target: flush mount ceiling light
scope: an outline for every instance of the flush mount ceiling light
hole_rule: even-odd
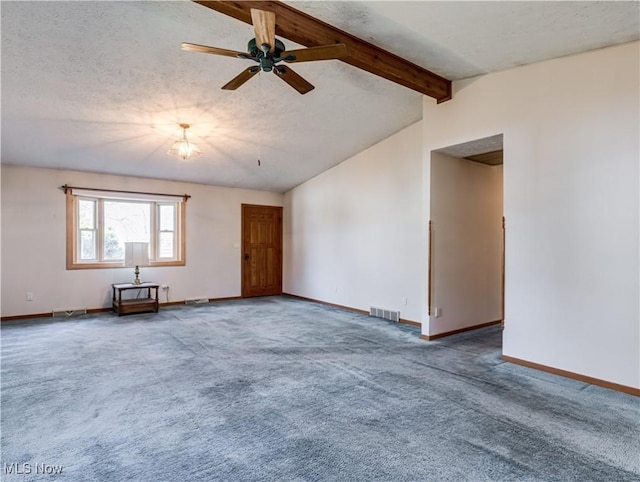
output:
[[[172,155],[178,157],[183,160],[185,160],[199,156],[202,152],[201,151],[196,144],[188,141],[186,137],[186,131],[191,125],[183,123],[179,126],[183,129],[183,137],[174,142],[171,148],[166,154]]]

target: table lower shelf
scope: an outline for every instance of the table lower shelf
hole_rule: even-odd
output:
[[[158,312],[159,306],[158,300],[151,298],[140,298],[136,299],[117,301],[113,301],[113,310],[119,315],[132,313],[151,312]]]

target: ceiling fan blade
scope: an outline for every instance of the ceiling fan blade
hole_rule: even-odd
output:
[[[323,60],[344,58],[348,54],[346,45],[342,44],[337,44],[333,45],[321,46],[302,49],[286,51],[279,56],[287,62],[299,62]],[[295,60],[288,59],[286,58],[290,56],[294,56]]]
[[[202,45],[183,42],[181,45],[182,50],[214,54],[232,57],[241,57],[249,55],[245,52],[241,52],[223,49],[207,46]]]
[[[221,88],[227,90],[235,90],[253,77],[257,73],[260,71],[259,67],[253,66],[243,71],[237,76],[230,81]]]
[[[305,94],[310,91],[314,89],[314,86],[308,82],[302,77],[286,66],[279,65],[273,70],[275,74],[287,83],[301,94]]]
[[[256,43],[258,47],[266,43],[270,47],[269,51],[273,53],[275,46],[275,35],[276,17],[275,13],[256,9],[251,9],[252,22],[254,27]]]

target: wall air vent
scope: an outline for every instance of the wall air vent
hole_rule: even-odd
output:
[[[76,308],[74,309],[54,309],[52,312],[52,317],[72,317],[87,314],[87,308]]]
[[[209,299],[207,298],[190,298],[192,299],[187,299],[185,300],[185,304],[190,305],[196,304],[200,304],[209,303]]]
[[[370,307],[369,317],[370,316],[386,319],[395,322],[400,322],[400,311],[396,311],[387,309],[374,307]]]

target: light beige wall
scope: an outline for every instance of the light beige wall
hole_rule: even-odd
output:
[[[410,126],[285,194],[285,264],[285,292],[363,310],[373,306],[400,311],[402,318],[422,323],[424,314],[425,292],[426,223],[423,211],[422,156],[421,149],[422,143],[421,122]]]
[[[425,99],[423,114],[425,164],[429,162],[432,150],[498,134],[504,135],[504,209],[506,220],[506,309],[503,353],[508,356],[640,389],[640,206],[639,202],[640,114],[640,44],[636,42],[531,65],[454,83],[454,99],[441,105]]]
[[[146,179],[47,169],[1,166],[2,201],[1,234],[2,316],[10,316],[50,312],[55,309],[106,307],[110,305],[110,283],[129,281],[132,276],[131,268],[72,270],[66,270],[65,196],[58,186],[66,184],[84,187],[187,194],[192,196],[187,205],[187,264],[183,267],[167,267],[141,268],[141,279],[169,285],[170,301],[201,297],[213,298],[239,296],[241,292],[240,277],[241,203],[282,206],[283,194]],[[34,293],[34,301],[26,301],[26,292]]]
[[[434,335],[501,319],[502,202],[502,166],[489,166],[435,152],[431,156],[431,179],[430,198],[432,229],[432,313],[429,319],[428,334]],[[441,313],[435,317],[435,307]]]

